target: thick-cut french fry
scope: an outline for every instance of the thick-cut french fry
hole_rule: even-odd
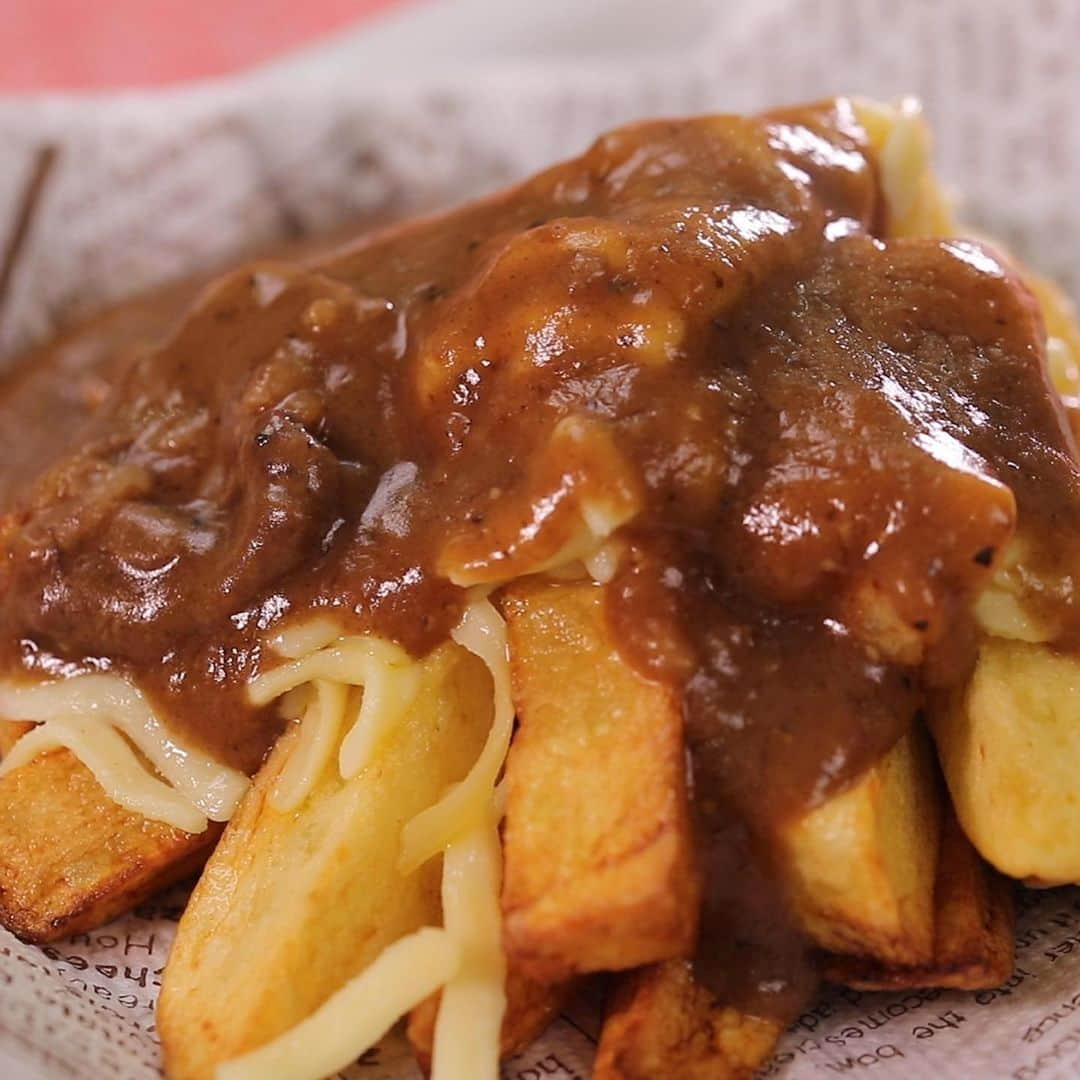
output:
[[[749,1077],[767,1059],[784,1027],[780,1021],[751,1016],[717,1002],[711,993],[695,982],[689,961],[672,961],[628,974],[614,996],[605,1019],[594,1068],[594,1080],[741,1080]]]
[[[202,834],[193,835],[130,812],[109,799],[88,769],[67,749],[57,749],[38,756],[0,778],[0,923],[27,941],[45,942],[100,926],[163,887],[187,876],[201,866],[222,831],[213,823]],[[9,734],[20,725],[5,724]]]
[[[986,866],[964,834],[953,814],[948,815],[943,829],[935,898],[935,947],[930,963],[914,967],[892,966],[854,957],[833,957],[826,963],[827,978],[860,989],[877,990],[936,987],[972,990],[999,986],[1013,970],[1015,921],[1012,892],[1014,886]]]
[[[537,983],[512,969],[507,973],[506,988],[506,1010],[502,1024],[500,1055],[505,1058],[524,1050],[544,1031],[562,1008],[577,986],[574,980],[551,984]],[[435,994],[413,1009],[408,1018],[407,1034],[418,1063],[425,1073],[430,1072],[435,1024],[438,1013],[440,994]]]
[[[402,826],[466,773],[482,746],[492,718],[491,678],[483,662],[456,645],[445,645],[423,661],[415,702],[376,758],[355,777],[343,781],[334,767],[325,768],[306,800],[294,811],[278,812],[267,801],[292,747],[294,732],[280,740],[238,810],[201,879],[182,919],[166,973],[157,1016],[169,1075],[174,1080],[210,1080],[217,1065],[264,1044],[305,1018],[398,938],[420,926],[439,923],[440,859],[405,877],[397,870]]]
[[[502,602],[508,625],[514,693],[520,723],[506,766],[507,804],[505,826],[504,937],[511,964],[537,981],[558,981],[574,973],[622,969],[690,953],[695,938],[700,895],[688,804],[682,716],[679,701],[670,689],[642,678],[621,658],[605,624],[601,590],[591,584],[563,585],[532,581],[512,589]]]
[[[790,896],[800,922],[815,943],[828,951],[874,958],[885,964],[918,964],[930,961],[934,942],[934,889],[941,815],[940,786],[929,740],[921,728],[914,728],[847,790],[834,796],[785,830],[781,840],[789,875]]]
[[[1007,875],[1043,885],[1080,881],[1080,799],[1077,795],[1077,764],[1080,760],[1080,660],[1044,645],[990,638],[982,644],[974,674],[965,690],[931,713],[931,726],[957,814],[968,837],[986,860]]]

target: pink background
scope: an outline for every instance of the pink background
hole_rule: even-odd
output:
[[[0,0],[0,93],[46,90],[87,90],[162,85],[185,80],[225,74],[266,60],[410,0]]]

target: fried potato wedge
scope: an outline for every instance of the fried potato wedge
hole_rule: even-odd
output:
[[[106,795],[91,772],[67,749],[57,749],[38,756],[0,778],[0,923],[26,941],[41,943],[95,928],[133,907],[158,890],[195,872],[202,864],[220,835],[221,827],[212,824],[201,834],[193,835],[122,808]],[[23,725],[4,723],[8,740]]]
[[[594,1080],[738,1080],[749,1077],[769,1057],[784,1027],[779,1020],[754,1017],[718,1003],[711,993],[695,982],[689,961],[671,961],[628,974],[612,998],[603,1027],[594,1068]]]
[[[826,962],[825,975],[831,981],[866,990],[893,990],[926,987],[972,990],[997,987],[1011,975],[1014,963],[1015,914],[1013,900],[1013,885],[988,867],[970,844],[952,813],[948,815],[943,828],[935,895],[935,933],[933,957],[929,963],[916,966],[891,966],[863,958],[834,956]]]
[[[639,676],[619,655],[605,623],[601,589],[591,584],[556,584],[531,580],[510,590],[501,602],[509,631],[512,678],[519,725],[506,765],[505,871],[503,892],[504,938],[511,965],[540,982],[556,982],[576,973],[625,969],[690,953],[696,934],[700,892],[692,839],[680,703],[672,690]]]
[[[157,1015],[168,1076],[176,1080],[209,1080],[217,1065],[260,1046],[303,1020],[400,936],[440,920],[441,860],[435,859],[406,877],[397,870],[402,826],[464,775],[478,754],[492,721],[492,680],[483,662],[456,645],[445,645],[424,660],[415,701],[376,759],[351,780],[341,780],[336,766],[325,769],[305,801],[294,811],[278,812],[267,801],[295,740],[295,729],[280,740],[239,808],[201,879],[182,918],[164,979]]]
[[[831,952],[870,957],[888,965],[929,963],[934,944],[934,890],[941,816],[940,785],[931,745],[923,729],[915,727],[848,789],[833,797],[784,830],[780,843],[788,871],[790,897],[803,927],[817,945]]]
[[[543,1032],[557,1015],[578,986],[576,979],[553,984],[538,983],[510,968],[506,980],[506,1011],[503,1017],[500,1044],[500,1056],[506,1058],[524,1050]],[[412,1010],[408,1018],[407,1035],[418,1063],[425,1074],[430,1072],[436,1020],[441,994],[434,994]]]
[[[1076,780],[1080,760],[1080,660],[1042,645],[988,638],[981,646],[975,671],[967,687],[932,712],[930,720],[942,765],[961,826],[983,857],[1003,873],[1041,886],[1080,881],[1080,788]]]

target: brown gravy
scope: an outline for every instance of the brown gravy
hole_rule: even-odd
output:
[[[148,690],[171,722],[229,762],[254,771],[281,725],[274,714],[246,705],[244,684],[271,661],[262,646],[270,628],[322,611],[423,654],[445,638],[463,609],[463,583],[508,579],[559,558],[598,505],[623,515],[624,555],[606,600],[619,645],[641,670],[683,687],[704,859],[711,871],[703,939],[729,952],[703,951],[701,969],[716,987],[736,968],[790,1007],[797,939],[778,933],[782,915],[731,891],[733,878],[774,893],[767,843],[782,822],[824,798],[888,750],[916,716],[925,686],[959,680],[970,661],[970,606],[1018,525],[1060,577],[1080,515],[1075,445],[1045,376],[1043,328],[1034,300],[990,250],[972,243],[931,239],[881,240],[885,210],[865,137],[846,101],[754,117],[643,123],[604,137],[587,153],[485,203],[363,239],[346,250],[299,264],[257,263],[210,286],[163,344],[150,350],[76,337],[35,355],[0,397],[0,490],[10,503],[0,576],[0,662],[8,675],[119,668]]]

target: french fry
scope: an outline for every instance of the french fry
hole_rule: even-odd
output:
[[[981,646],[975,671],[967,687],[931,712],[930,723],[956,812],[967,836],[985,859],[1005,874],[1040,886],[1080,881],[1080,801],[1077,797],[1077,764],[1080,760],[1080,660],[1044,645],[988,638]]]
[[[874,958],[886,964],[920,964],[931,960],[934,944],[934,889],[941,815],[939,784],[931,746],[922,728],[914,728],[848,789],[836,795],[784,830],[781,841],[788,873],[790,897],[801,924],[815,944],[828,951]]]
[[[504,600],[521,725],[509,758],[504,901],[508,949],[525,970],[550,978],[574,970],[618,969],[640,959],[663,940],[637,930],[633,921],[647,905],[626,886],[630,881],[645,889],[662,882],[666,866],[646,862],[657,853],[637,837],[657,811],[640,801],[661,788],[640,770],[665,764],[655,746],[656,716],[665,716],[671,745],[680,731],[677,706],[662,689],[643,682],[619,657],[604,628],[598,590],[590,585],[521,585]],[[940,792],[932,752],[924,732],[915,729],[853,785],[784,830],[781,842],[796,911],[809,936],[824,949],[910,965],[930,961],[933,947],[933,895],[940,814]],[[644,737],[626,727],[632,704],[652,737]],[[637,858],[640,875],[635,879],[609,837]],[[608,716],[607,709],[619,718],[607,725],[588,719]],[[676,831],[675,836],[690,846],[689,832]],[[688,854],[677,865],[693,865]]]
[[[491,677],[482,662],[456,645],[445,645],[424,660],[414,704],[375,760],[351,780],[342,780],[335,766],[325,769],[304,802],[293,812],[277,812],[267,801],[295,741],[295,731],[281,738],[238,810],[198,884],[180,924],[164,980],[157,1018],[171,1080],[210,1080],[217,1065],[255,1049],[303,1020],[396,940],[418,927],[440,922],[440,859],[407,876],[398,871],[401,828],[413,815],[437,799],[447,785],[462,778],[478,754],[492,720]]]
[[[967,839],[953,814],[948,814],[943,830],[935,893],[935,936],[933,956],[929,963],[917,966],[893,966],[856,957],[832,957],[826,963],[826,978],[858,989],[889,990],[928,987],[972,990],[996,987],[1006,980],[1013,970],[1015,922],[1013,885],[988,868]]]
[[[590,584],[555,584],[533,581],[514,587],[502,600],[508,625],[513,685],[520,724],[506,766],[505,872],[503,893],[504,939],[511,965],[540,982],[556,982],[575,973],[622,969],[689,954],[695,940],[700,893],[691,831],[680,703],[672,690],[642,678],[621,659],[605,625],[601,589]]]
[[[671,961],[628,974],[612,998],[603,1027],[594,1068],[594,1080],[739,1080],[749,1077],[769,1057],[784,1027],[781,1021],[751,1016],[717,1002],[711,993],[695,982],[689,961]]]
[[[212,824],[201,834],[193,835],[125,810],[107,797],[90,771],[67,749],[57,749],[38,756],[0,778],[0,923],[28,942],[43,943],[100,926],[162,888],[193,873],[201,866],[221,833],[220,827]],[[21,725],[5,724],[8,736]]]
[[[538,983],[511,969],[506,978],[506,1010],[502,1024],[500,1054],[503,1058],[512,1056],[528,1047],[547,1027],[563,1007],[578,985],[574,980],[553,984]],[[413,1009],[408,1018],[407,1034],[417,1062],[426,1074],[430,1071],[435,1026],[441,994],[435,994]]]

